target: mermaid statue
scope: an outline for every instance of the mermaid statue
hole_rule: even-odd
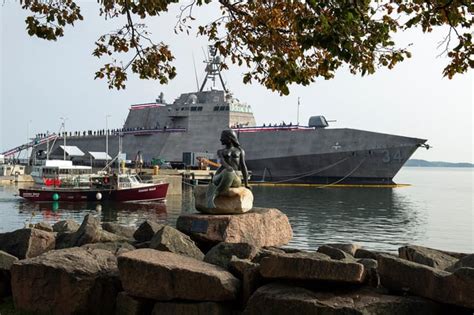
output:
[[[248,183],[248,174],[247,167],[245,163],[245,152],[241,147],[234,130],[222,130],[220,141],[225,147],[217,151],[217,155],[220,160],[221,165],[216,172],[208,187],[206,195],[208,208],[212,209],[217,207],[214,202],[216,197],[229,191],[229,188],[236,188],[242,186],[242,182],[240,177],[237,173],[237,171],[241,170],[245,188],[251,189]]]

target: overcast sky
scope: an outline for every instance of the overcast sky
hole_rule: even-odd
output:
[[[125,91],[109,90],[105,81],[93,80],[94,74],[106,60],[99,60],[91,55],[95,39],[125,23],[124,18],[106,21],[98,15],[98,6],[94,0],[80,3],[85,20],[67,28],[65,37],[56,42],[49,42],[27,36],[25,29],[25,13],[17,2],[1,5],[1,73],[0,152],[25,143],[28,129],[30,136],[40,132],[57,131],[60,126],[60,117],[67,117],[66,126],[69,131],[105,128],[105,115],[112,115],[108,120],[110,129],[122,127],[131,104],[151,102],[163,91],[166,101],[171,102],[182,93],[196,91],[193,61],[195,57],[200,83],[203,78],[203,49],[207,44],[204,38],[183,34],[176,35],[173,30],[179,6],[173,6],[168,14],[147,20],[154,39],[168,43],[176,57],[177,76],[170,84],[162,86],[157,82],[139,80],[130,74]],[[416,30],[397,35],[401,47],[413,42],[411,49],[413,57],[391,70],[380,69],[375,75],[364,77],[351,75],[347,69],[338,70],[335,79],[327,81],[319,79],[310,86],[291,86],[290,95],[283,97],[257,84],[247,85],[242,84],[242,69],[232,65],[224,74],[227,85],[237,98],[251,105],[258,124],[296,121],[297,99],[301,97],[300,122],[306,124],[310,116],[321,114],[338,121],[331,126],[338,128],[351,128],[424,138],[434,147],[429,150],[419,149],[412,158],[473,163],[473,71],[450,80],[442,77],[442,71],[448,60],[444,57],[437,57],[441,51],[436,48],[445,33],[440,30],[428,35]],[[208,7],[195,11],[202,21],[209,20],[218,13]]]

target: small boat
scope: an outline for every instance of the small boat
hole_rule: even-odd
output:
[[[161,182],[159,183],[145,183],[141,181],[137,175],[125,174],[117,175],[96,175],[91,178],[90,187],[78,186],[47,186],[27,188],[19,188],[19,195],[27,200],[39,202],[66,201],[70,202],[83,201],[117,201],[121,202],[134,201],[165,200],[168,188],[168,183]]]

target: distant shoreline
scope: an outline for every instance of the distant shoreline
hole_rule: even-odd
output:
[[[418,159],[411,159],[406,162],[404,166],[409,167],[446,167],[467,168],[473,168],[474,164],[470,163],[467,163],[463,162],[457,163],[438,161],[429,161]]]

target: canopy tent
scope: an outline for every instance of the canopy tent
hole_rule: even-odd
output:
[[[105,152],[97,152],[89,151],[88,153],[88,157],[93,159],[94,160],[112,160],[112,157]]]
[[[113,159],[110,155],[105,152],[93,151],[89,151],[84,155],[85,156],[80,158],[81,163],[85,165],[89,165],[93,167],[104,167],[107,163],[112,161]]]
[[[59,145],[56,149],[51,152],[50,157],[54,159],[56,158],[59,159],[63,159],[64,155],[64,153],[66,154],[66,158],[71,160],[81,158],[85,156],[85,153],[82,151],[76,146],[69,146]]]

